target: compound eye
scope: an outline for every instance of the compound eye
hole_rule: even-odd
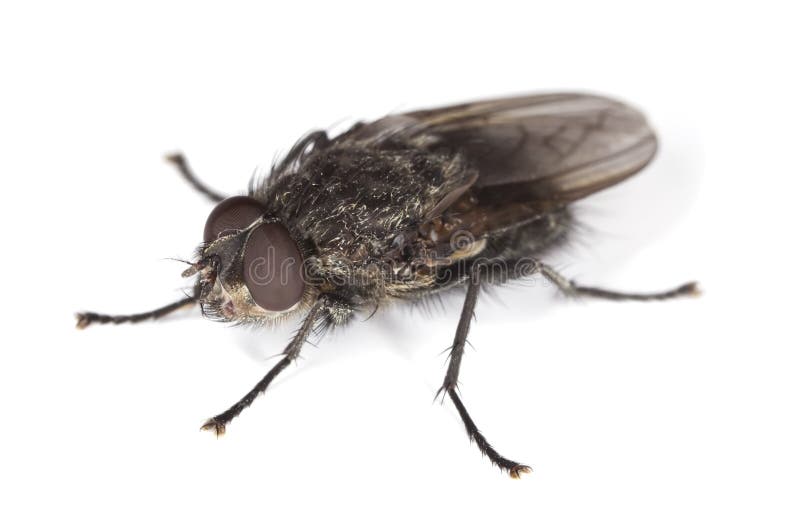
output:
[[[226,199],[221,202],[212,210],[207,219],[204,230],[204,241],[209,242],[215,240],[223,233],[228,231],[239,230],[247,227],[264,213],[264,207],[257,201],[251,197],[243,196],[235,196]]]
[[[305,288],[302,259],[299,248],[286,228],[281,223],[268,223],[256,227],[249,236],[245,249],[243,262],[245,283],[255,303],[266,310],[277,312],[288,310],[301,300]]]

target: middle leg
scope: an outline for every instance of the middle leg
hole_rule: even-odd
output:
[[[496,451],[479,430],[459,396],[457,390],[458,379],[461,362],[471,321],[473,317],[478,294],[480,287],[480,271],[478,267],[470,278],[467,292],[453,344],[450,350],[449,362],[444,381],[439,393],[446,392],[454,404],[464,424],[470,440],[475,442],[482,453],[494,464],[514,478],[519,478],[520,474],[530,472],[530,467],[506,458]]]

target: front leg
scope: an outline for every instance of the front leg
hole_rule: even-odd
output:
[[[438,393],[447,392],[455,406],[464,424],[470,440],[475,442],[482,453],[494,464],[514,478],[519,478],[520,474],[530,472],[530,467],[506,458],[496,451],[479,430],[457,393],[457,386],[461,362],[471,321],[473,317],[478,294],[481,285],[480,268],[476,267],[469,280],[467,292],[453,344],[450,350],[448,369],[442,386]]]
[[[226,425],[234,418],[238,416],[241,412],[252,404],[259,394],[264,393],[272,381],[292,362],[297,359],[304,344],[317,323],[321,321],[326,314],[329,304],[325,297],[321,297],[314,304],[291,341],[283,351],[283,358],[241,399],[225,411],[211,418],[202,425],[201,430],[213,430],[217,437],[225,433]]]
[[[151,311],[127,315],[113,315],[91,312],[81,312],[76,314],[77,323],[76,328],[83,329],[94,323],[101,324],[108,324],[136,323],[148,320],[153,320],[158,319],[184,307],[194,305],[197,301],[197,297],[194,296],[185,298]]]

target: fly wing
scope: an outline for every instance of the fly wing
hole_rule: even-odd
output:
[[[525,96],[483,101],[389,116],[368,124],[357,126],[341,137],[376,144],[402,140],[432,151],[458,154],[464,157],[478,174],[473,186],[482,204],[509,203],[549,206],[568,203],[615,184],[641,170],[654,156],[657,146],[656,137],[643,115],[635,109],[618,101],[599,96],[570,93]]]
[[[420,223],[420,231],[425,234],[429,224],[437,229],[429,235],[432,240],[448,241],[449,236],[435,222],[441,215],[448,215],[450,232],[466,231],[479,239],[501,234],[512,228],[529,224],[574,201],[620,182],[642,169],[653,157],[657,148],[656,136],[640,111],[618,101],[600,96],[571,93],[555,93],[488,100],[388,116],[367,124],[358,124],[334,140],[333,144],[364,146],[379,149],[414,148],[454,158],[450,161],[459,165],[448,168],[461,170]]]

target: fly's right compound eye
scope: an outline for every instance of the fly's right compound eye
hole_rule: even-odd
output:
[[[267,311],[280,312],[288,310],[301,301],[305,290],[302,259],[300,249],[284,225],[278,222],[261,224],[253,230],[246,243],[243,260],[244,281],[255,303]]]
[[[257,201],[251,197],[243,196],[235,196],[224,200],[217,205],[208,216],[204,230],[204,241],[210,242],[216,239],[222,234],[228,231],[240,230],[247,227],[264,213],[264,207]]]

